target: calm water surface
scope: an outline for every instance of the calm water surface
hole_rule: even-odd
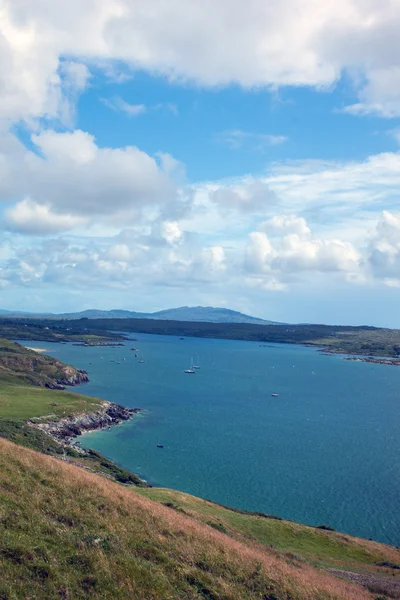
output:
[[[81,444],[96,449],[155,485],[177,489],[235,507],[265,512],[308,524],[327,524],[341,531],[400,545],[400,460],[399,437],[400,415],[400,368],[345,361],[341,357],[321,355],[311,348],[282,345],[264,345],[248,342],[173,337],[139,334],[138,339],[118,348],[85,348],[67,344],[25,343],[29,346],[49,348],[51,355],[88,371],[91,382],[76,389],[83,394],[100,397],[131,407],[147,409],[132,421],[108,431],[90,433],[81,438]],[[182,372],[190,366],[191,357],[202,366],[193,376]],[[139,363],[130,347],[138,347],[145,363]]]

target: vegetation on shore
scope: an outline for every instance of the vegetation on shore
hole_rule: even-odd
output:
[[[48,356],[36,353],[8,340],[0,339],[0,437],[32,449],[64,459],[90,470],[102,473],[122,483],[140,485],[145,485],[136,475],[122,468],[95,451],[78,451],[71,447],[57,443],[51,437],[27,423],[32,420],[37,422],[52,421],[73,415],[96,412],[103,406],[103,400],[56,389],[47,389],[42,386],[52,385],[66,376],[75,376],[79,371]]]
[[[109,343],[114,344],[122,341],[126,339],[124,335],[117,333],[111,333],[107,330],[91,328],[89,332],[85,324],[86,320],[84,318],[77,326],[76,322],[64,321],[50,321],[48,326],[47,321],[34,319],[16,319],[4,318],[0,320],[0,336],[7,339],[32,340],[38,340],[52,342],[69,342],[84,343],[87,345],[101,345]]]
[[[324,570],[315,568],[300,556],[265,545],[252,533],[251,515],[245,528],[236,530],[232,520],[228,526],[226,519],[227,510],[212,505],[213,515],[203,513],[210,504],[188,498],[185,508],[178,509],[147,498],[135,488],[127,488],[71,465],[0,440],[0,565],[2,576],[0,583],[0,597],[9,599],[102,598],[146,600],[251,600],[373,600],[377,594],[359,586],[334,577]],[[396,562],[399,552],[382,545],[363,542],[349,538],[348,544],[369,560],[381,559]],[[317,531],[314,548],[317,555],[319,540],[336,534]],[[263,524],[280,526],[280,522],[265,520],[255,523],[255,530],[261,531]],[[216,524],[226,522],[226,531]],[[389,569],[375,566],[385,574]]]
[[[311,345],[331,353],[354,354],[352,355],[400,358],[400,330],[395,330],[370,327],[335,326],[312,324],[291,325],[283,324],[219,323],[169,321],[149,319],[87,319],[65,320],[31,319],[0,319],[0,335],[17,339],[30,339],[56,341],[88,341],[89,345],[103,341],[118,342],[126,338],[119,333],[110,333],[114,331],[170,335],[181,337],[188,336],[205,338],[243,340],[264,343],[281,343]]]
[[[135,475],[125,470],[95,451],[83,451],[61,443],[29,423],[36,418],[37,422],[55,421],[67,415],[96,411],[103,401],[63,391],[43,388],[44,382],[60,375],[66,365],[6,340],[0,340],[0,541],[0,598],[7,600],[26,598],[41,600],[60,598],[119,598],[184,600],[364,600],[400,598],[400,549],[337,533],[327,527],[313,528],[265,515],[231,509],[172,490],[149,488]]]
[[[22,385],[27,384],[57,389],[61,386],[73,385],[87,381],[86,373],[49,356],[31,350],[4,338],[0,338],[0,380],[4,385],[11,381]]]

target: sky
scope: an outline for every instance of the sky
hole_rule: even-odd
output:
[[[275,321],[400,327],[400,7],[400,0],[246,0],[84,0],[0,0],[0,309],[55,312],[120,308],[147,312],[185,305],[223,306]]]

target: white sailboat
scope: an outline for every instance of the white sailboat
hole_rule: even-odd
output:
[[[200,364],[199,355],[197,355],[196,360],[196,364],[193,364],[193,369],[199,369],[201,368]]]
[[[191,365],[189,369],[185,369],[184,372],[184,373],[189,374],[195,374],[195,371],[193,365],[193,358],[191,358]]]

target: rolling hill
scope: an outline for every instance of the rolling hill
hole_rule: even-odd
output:
[[[60,422],[70,415],[75,421],[98,413],[105,401],[42,387],[47,383],[58,379],[69,367],[49,357],[38,355],[8,340],[0,340],[0,596],[4,600],[102,599],[177,600],[381,600],[400,597],[400,549],[336,532],[325,526],[309,527],[268,515],[232,509],[173,490],[149,487],[135,475],[119,467],[97,452],[61,443],[42,428],[41,424]]]
[[[83,599],[188,600],[366,600],[390,597],[396,592],[396,563],[400,558],[399,550],[379,544],[256,515],[238,513],[178,492],[126,487],[75,466],[0,439],[0,571],[0,597],[9,599],[52,600],[59,598]],[[341,578],[363,576],[364,586]]]
[[[57,319],[80,319],[84,318],[93,319],[142,319],[171,320],[200,322],[233,323],[274,324],[274,322],[250,316],[237,311],[224,308],[214,307],[202,307],[204,306],[190,307],[185,307],[173,308],[151,313],[145,313],[119,309],[107,310],[90,309],[79,312],[54,314],[52,313],[39,313],[16,312],[4,310],[0,310],[0,316],[5,317],[13,317]]]

